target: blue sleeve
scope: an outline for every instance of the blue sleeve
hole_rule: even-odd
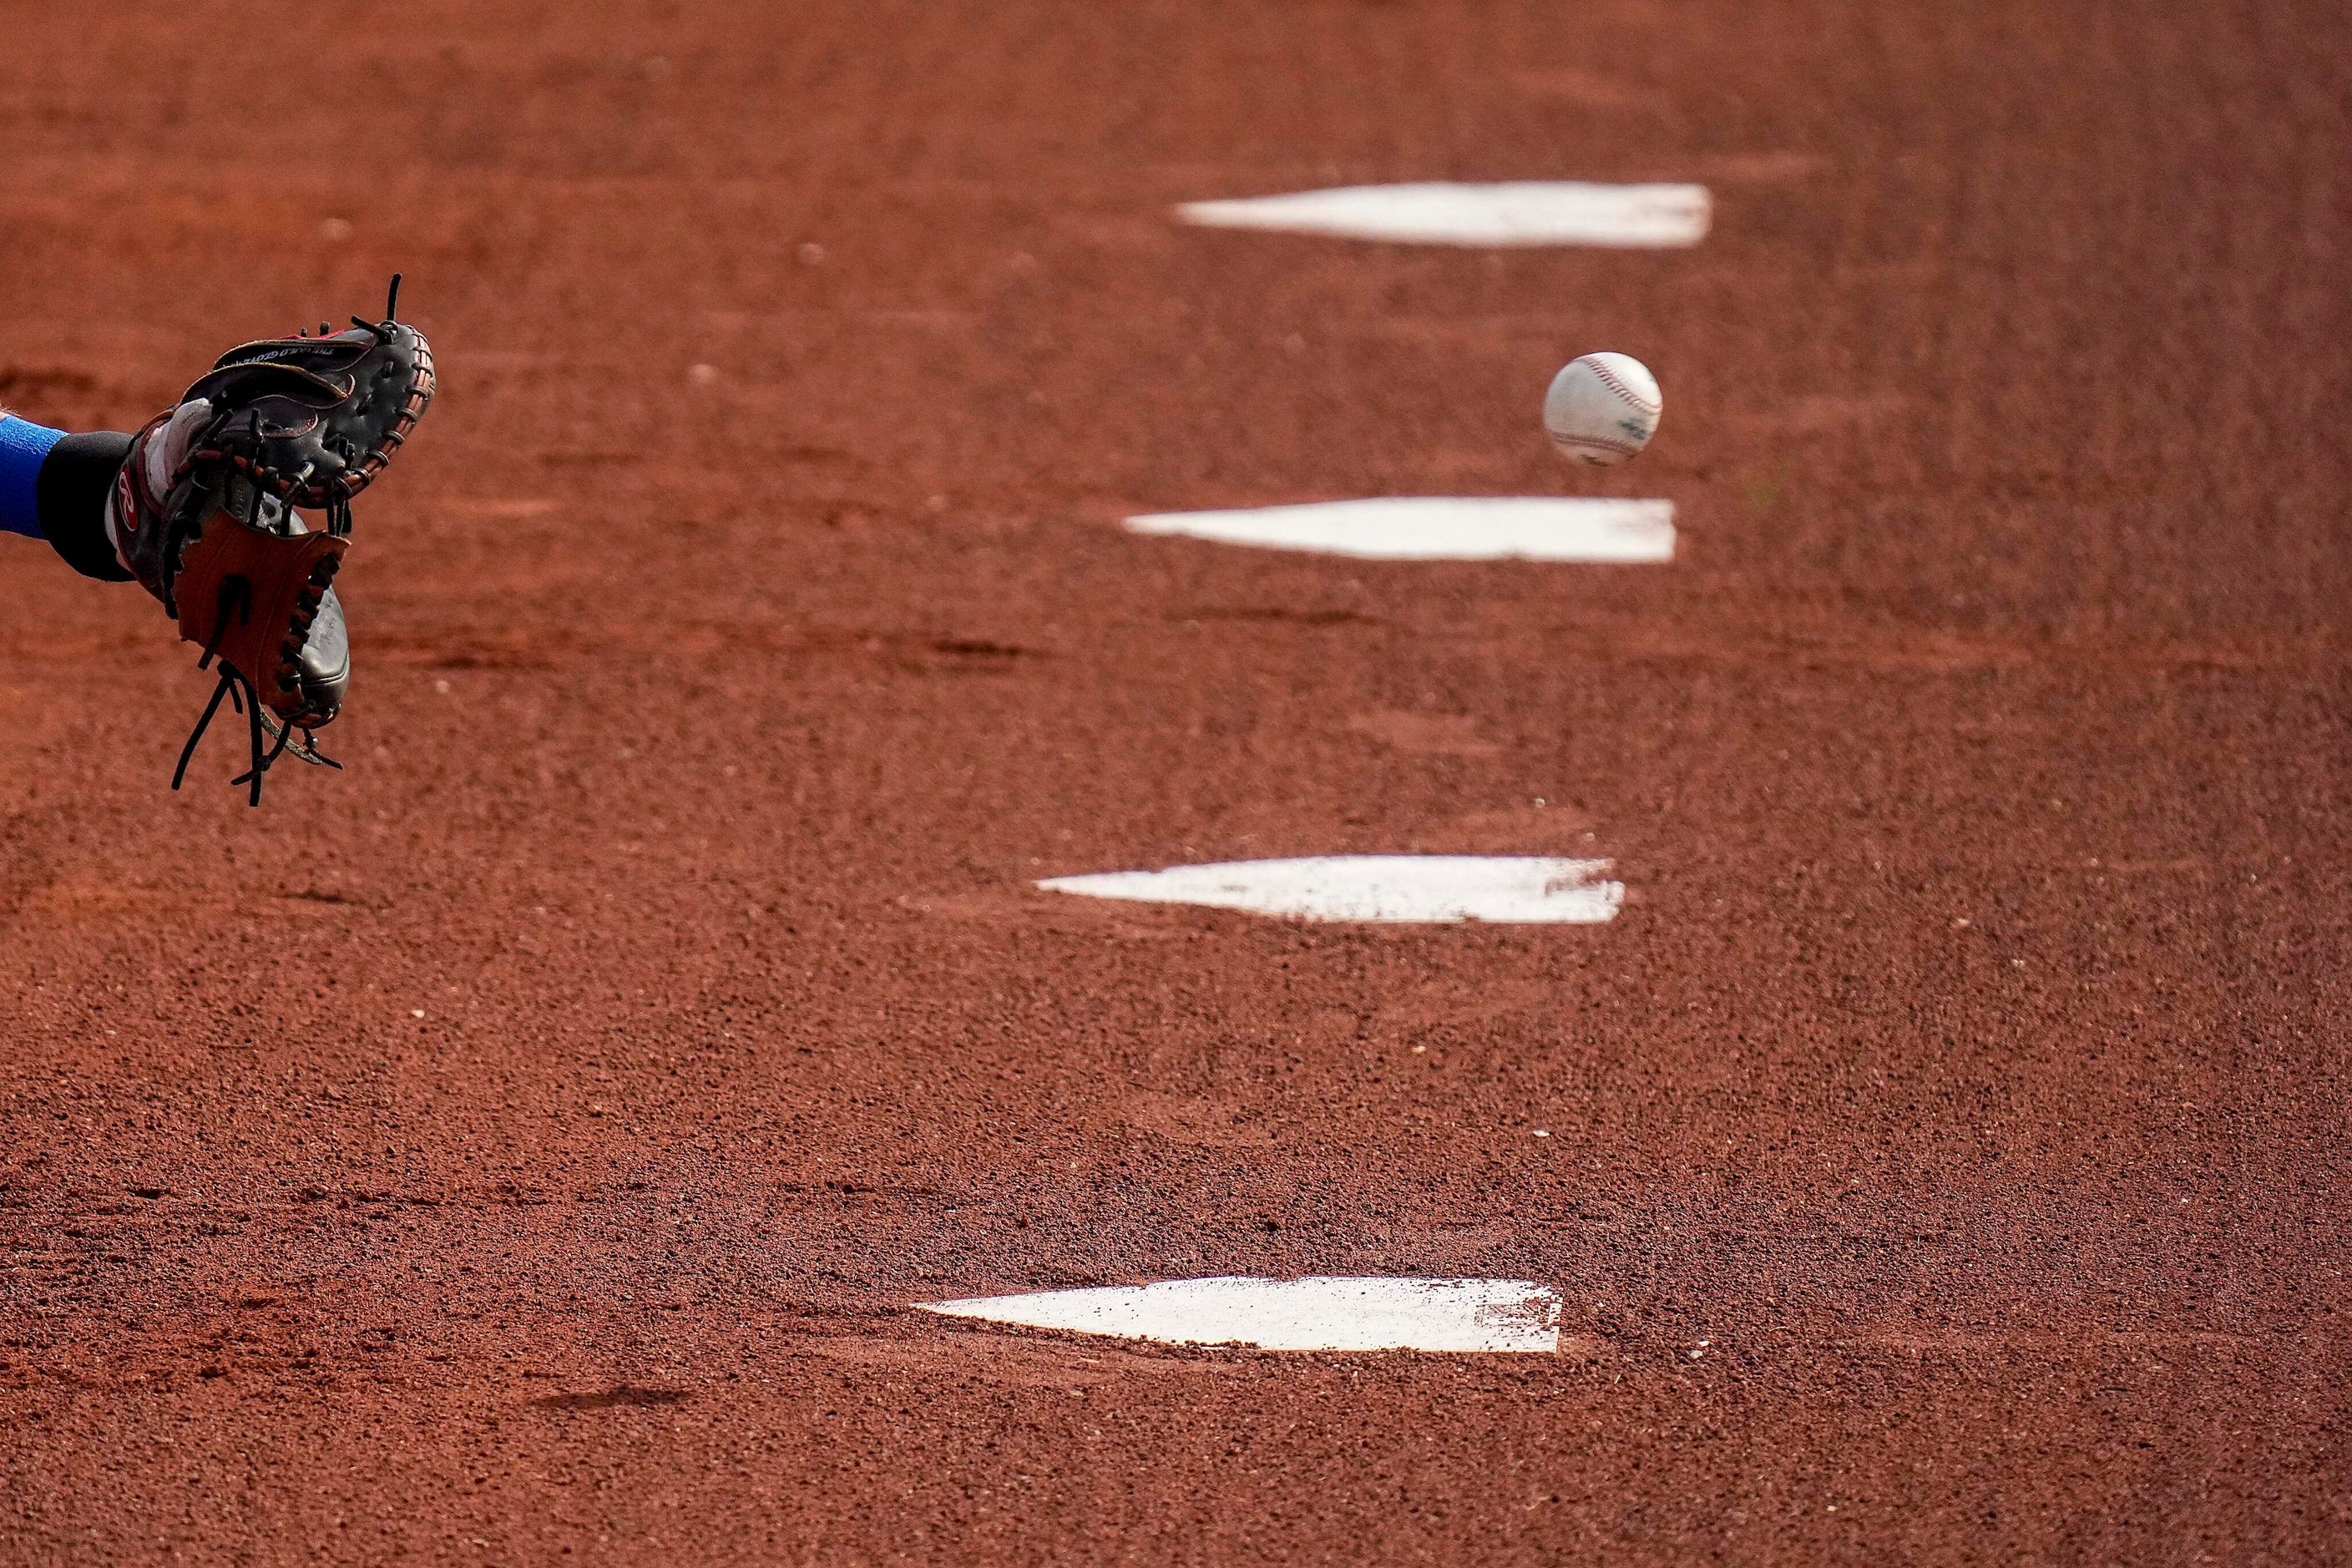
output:
[[[65,433],[41,426],[11,416],[0,415],[0,530],[37,538],[44,537],[38,513],[37,479],[45,459]]]

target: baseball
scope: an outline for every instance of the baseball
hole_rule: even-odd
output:
[[[1552,380],[1544,405],[1544,426],[1552,444],[1563,457],[1590,465],[1616,465],[1641,453],[1654,435],[1662,412],[1661,394],[1654,377],[1639,361],[1620,353],[1596,353],[1581,356],[1562,368]]]

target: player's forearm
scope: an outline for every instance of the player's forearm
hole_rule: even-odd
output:
[[[68,563],[83,574],[109,581],[126,581],[131,575],[121,563],[104,529],[107,499],[132,437],[114,431],[70,435],[9,416],[0,414],[0,530],[47,540]]]
[[[11,416],[0,413],[0,531],[45,538],[39,521],[37,506],[37,478],[48,454],[65,434]]]

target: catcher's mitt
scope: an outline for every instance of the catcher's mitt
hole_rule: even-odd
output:
[[[204,647],[199,668],[218,661],[219,683],[181,755],[173,787],[178,788],[198,742],[225,697],[247,716],[252,746],[249,802],[258,805],[264,773],[285,752],[332,767],[311,737],[339,711],[349,675],[345,627],[331,584],[350,542],[352,500],[390,462],[430,403],[435,386],[431,352],[421,332],[395,321],[399,279],[394,277],[384,321],[371,324],[354,317],[352,331],[247,343],[224,355],[179,403],[139,432],[117,483],[108,522],[122,562],[178,621],[182,637]],[[323,509],[324,531],[306,528],[297,508]]]

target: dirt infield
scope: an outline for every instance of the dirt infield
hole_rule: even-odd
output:
[[[282,775],[248,812],[225,740],[164,788],[208,683],[137,591],[79,581],[37,544],[0,546],[0,904],[17,980],[0,1041],[0,1561],[845,1563],[2334,1563],[2352,1557],[2346,1270],[2352,523],[2352,20],[2330,5],[1728,0],[1475,3],[241,5],[201,2],[16,15],[0,95],[0,403],[53,425],[130,426],[237,339],[374,309],[394,269],[443,367],[444,399],[358,520],[352,708],[321,738],[351,771]],[[913,1302],[1060,1286],[1301,1273],[1510,1276],[1556,1286],[1568,1304],[1559,1355],[1291,1354],[1154,1347],[934,1319]],[[1608,858],[1628,897],[1604,926],[1322,926],[1052,896],[1034,879],[1200,861],[1415,850]],[[1171,203],[1401,179],[1696,180],[1715,191],[1714,232],[1688,251],[1444,250],[1181,227]],[[1388,494],[1559,494],[1669,497],[1682,537],[1670,566],[1369,563],[1127,534],[1128,514]],[[1591,348],[1638,354],[1667,389],[1657,444],[1625,469],[1571,475],[1535,423],[1548,374]]]

